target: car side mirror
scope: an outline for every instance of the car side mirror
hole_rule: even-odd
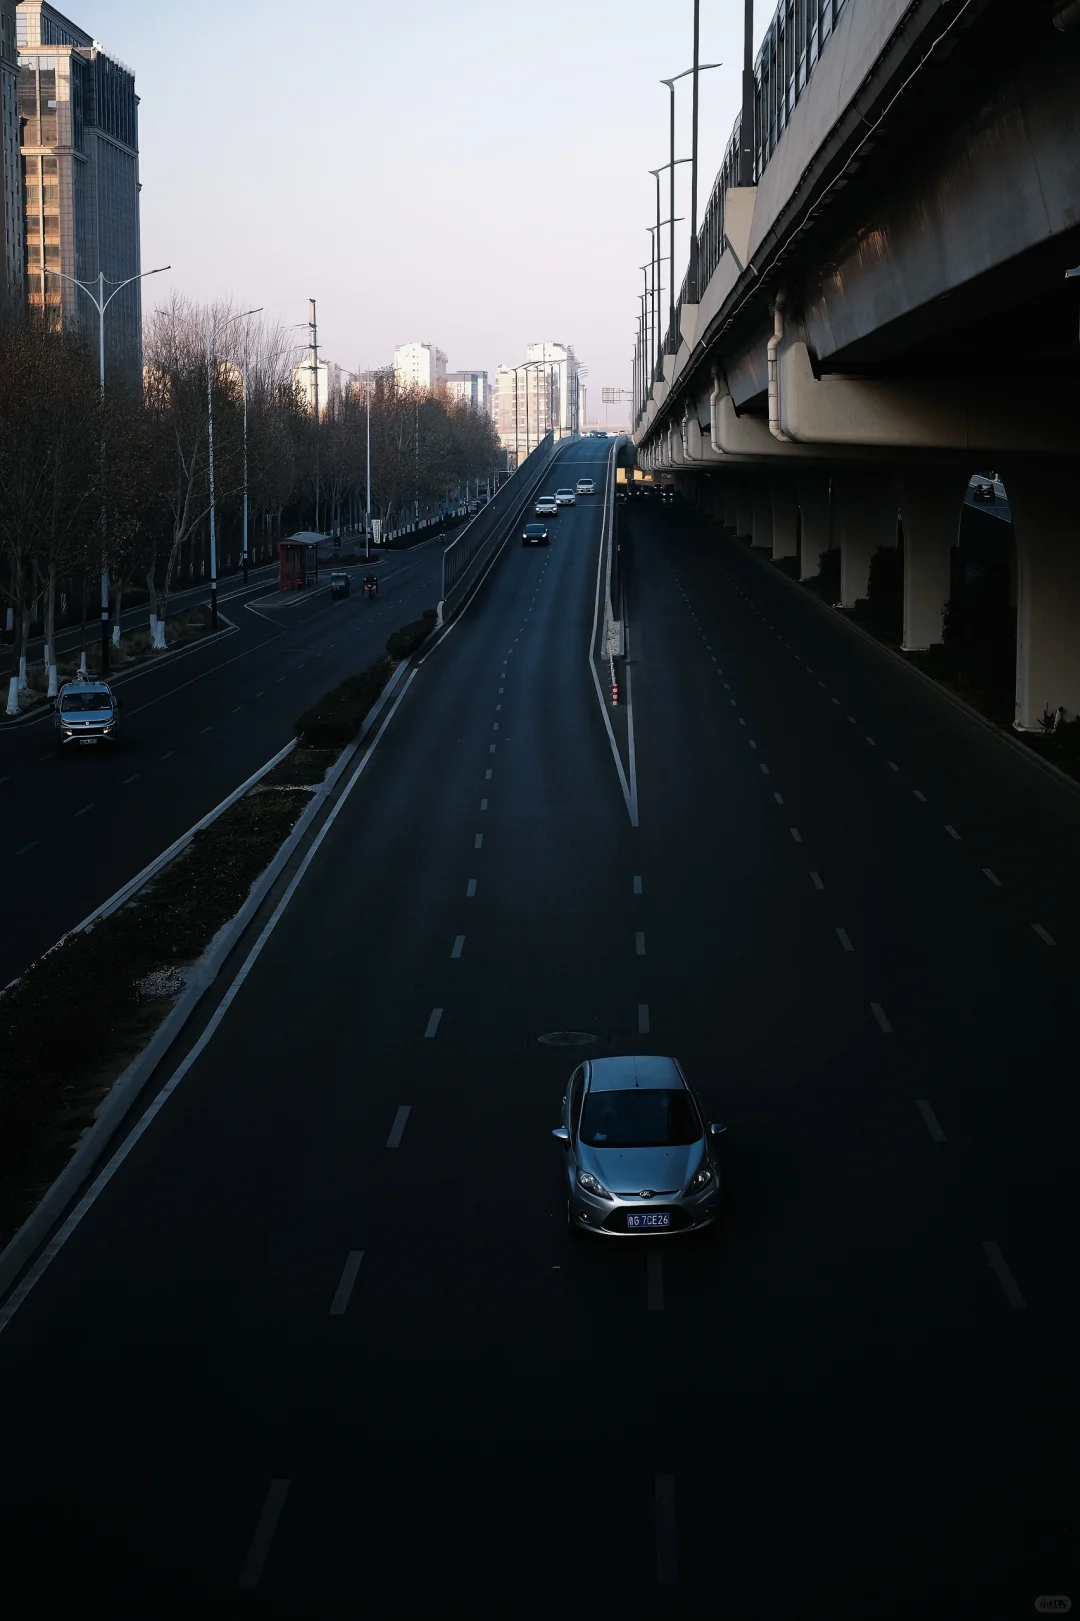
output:
[[[715,1122],[710,1124],[709,1130],[711,1135],[718,1136],[727,1132],[727,1125]]]
[[[552,1133],[553,1137],[562,1142],[568,1144],[570,1139],[568,1129],[564,1127],[553,1128]]]

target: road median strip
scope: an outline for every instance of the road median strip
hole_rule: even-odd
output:
[[[390,636],[387,654],[334,689],[294,723],[298,738],[219,807],[0,993],[0,1037],[6,1057],[0,1084],[0,1276],[2,1295],[41,1246],[74,1197],[324,805],[436,621],[434,610]]]

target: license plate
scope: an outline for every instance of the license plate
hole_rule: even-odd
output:
[[[627,1218],[627,1230],[654,1229],[668,1228],[670,1224],[670,1212],[649,1212],[640,1214],[628,1213]]]
[[[79,739],[80,744],[84,746],[96,744],[97,739],[94,737],[87,736]]]

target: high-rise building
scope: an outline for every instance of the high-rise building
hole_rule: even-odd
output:
[[[97,344],[98,316],[89,299],[54,270],[94,286],[103,272],[107,291],[141,271],[138,153],[138,103],[132,71],[105,53],[93,39],[45,0],[20,0],[17,7],[18,105],[22,126],[22,162],[25,205],[26,291],[29,302],[48,311],[58,325],[82,331]],[[106,366],[123,370],[134,380],[141,375],[141,295],[138,280],[113,297],[105,319]]]
[[[479,410],[486,412],[490,412],[490,395],[488,383],[488,375],[486,371],[459,371],[447,374],[445,379],[448,398],[452,400],[461,400],[471,404]]]
[[[578,363],[572,347],[553,343],[539,343],[527,346],[525,362],[516,367],[505,365],[498,367],[493,395],[492,415],[501,444],[513,456],[516,449],[520,461],[551,430],[558,436],[578,430],[579,406],[579,376]]]
[[[415,342],[397,346],[394,352],[394,371],[398,388],[418,387],[432,393],[446,381],[447,356],[443,351],[431,343]]]
[[[336,404],[344,397],[345,379],[349,375],[338,363],[319,360],[317,370],[317,391],[319,419],[323,420]],[[294,366],[293,376],[302,401],[306,408],[314,414],[316,398],[316,368],[309,358]]]
[[[17,83],[18,79],[18,63],[16,43],[16,0],[0,0],[0,190],[0,308],[8,298],[17,304],[22,303],[24,256],[23,211]]]

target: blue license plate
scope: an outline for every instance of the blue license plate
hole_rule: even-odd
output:
[[[640,1214],[628,1213],[627,1218],[627,1230],[654,1229],[661,1229],[670,1227],[670,1212],[649,1212]]]

